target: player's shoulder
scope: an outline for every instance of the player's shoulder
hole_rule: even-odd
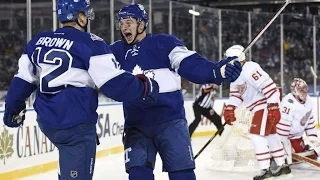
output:
[[[255,71],[260,70],[261,68],[259,64],[255,62],[251,61],[246,61],[244,65],[243,66],[244,71],[240,72],[245,75],[250,75],[251,77],[252,72]]]
[[[252,69],[253,68],[258,69],[256,68],[261,68],[261,66],[257,63],[253,61],[246,61],[245,64],[246,67],[249,67],[246,69]]]
[[[110,48],[115,48],[120,47],[124,45],[124,41],[122,40],[118,40],[114,42],[109,45]]]
[[[30,43],[36,44],[39,39],[39,38],[43,37],[52,36],[53,32],[54,31],[49,30],[47,31],[43,31],[36,34],[35,34],[29,42]]]
[[[87,39],[84,40],[87,41],[91,48],[92,54],[92,56],[106,54],[110,54],[111,52],[106,42],[100,37],[92,33],[86,33],[86,36],[83,37]]]
[[[52,31],[43,31],[41,32],[40,32],[34,35],[31,39],[27,44],[25,48],[25,52],[23,53],[26,53],[30,55],[29,53],[32,53],[37,44],[41,37],[43,37],[52,36],[50,35],[54,32]]]
[[[168,43],[173,42],[176,40],[178,40],[178,38],[176,36],[164,33],[158,33],[160,34],[156,34],[152,36],[149,37],[154,41],[159,41],[164,43]]]
[[[289,93],[283,97],[281,103],[284,104],[291,106],[293,106],[297,103],[296,100],[292,94],[293,93]]]
[[[93,44],[98,45],[107,45],[107,43],[100,37],[92,33],[86,33],[86,36],[85,36],[88,41],[89,41]]]
[[[157,48],[162,48],[166,49],[170,51],[176,47],[181,47],[185,48],[185,46],[178,38],[173,35],[163,33],[159,33],[151,37],[152,38],[151,42],[153,43],[151,44],[157,44]]]
[[[307,105],[311,107],[313,107],[313,103],[312,98],[308,95],[307,94],[306,101]]]

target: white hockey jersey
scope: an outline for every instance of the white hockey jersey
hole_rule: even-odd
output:
[[[284,97],[281,103],[281,119],[279,123],[277,125],[277,132],[280,136],[281,138],[285,138],[294,139],[302,137],[304,133],[305,132],[307,136],[314,135],[316,135],[315,121],[313,115],[313,104],[311,99],[309,95],[307,97],[305,103],[301,103],[290,93]]]
[[[249,61],[251,62],[244,62],[243,69],[240,75],[236,81],[230,84],[230,95],[227,105],[233,105],[239,107],[243,103],[247,109],[253,112],[263,109],[267,107],[267,103],[280,103],[280,95],[279,91],[274,82],[270,77],[260,66],[260,65],[255,62]]]

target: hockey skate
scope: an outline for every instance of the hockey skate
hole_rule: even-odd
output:
[[[273,175],[270,169],[270,168],[266,169],[265,169],[260,172],[262,173],[258,175],[253,178],[253,180],[261,180],[268,179],[272,179]]]
[[[291,174],[291,170],[288,164],[284,163],[286,164],[284,164],[281,166],[280,166],[273,172],[272,173],[274,177],[280,177],[278,176],[288,177],[292,176]]]

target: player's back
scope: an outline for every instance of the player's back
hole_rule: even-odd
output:
[[[82,32],[72,27],[66,27],[55,30],[55,32],[44,32],[39,34],[29,42],[26,52],[33,65],[37,70],[33,71],[39,80],[34,107],[39,116],[39,122],[45,126],[57,128],[64,128],[73,126],[80,123],[87,122],[96,123],[97,117],[96,109],[98,104],[97,99],[97,91],[94,89],[95,85],[89,74],[89,61],[91,56],[98,55],[103,50],[98,50],[106,47],[105,43],[92,34]]]

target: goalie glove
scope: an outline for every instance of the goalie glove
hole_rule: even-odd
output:
[[[320,149],[320,139],[316,136],[308,136],[308,139],[310,143],[310,146],[315,147],[319,147]]]
[[[227,123],[227,124],[232,125],[234,124],[232,123],[236,121],[235,112],[235,106],[232,105],[228,105],[224,107],[224,118]]]

